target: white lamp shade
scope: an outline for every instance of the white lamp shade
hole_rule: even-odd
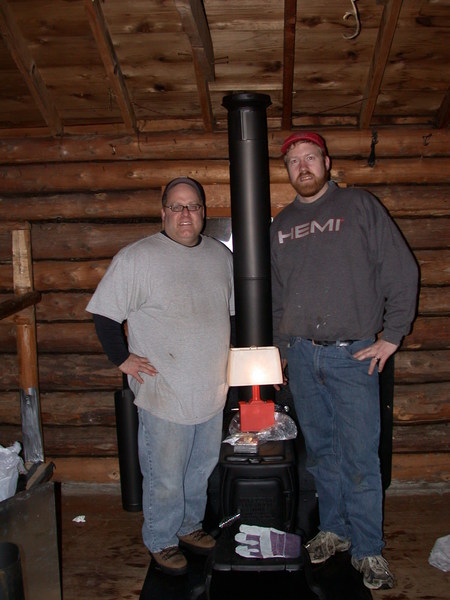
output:
[[[279,384],[283,382],[283,378],[280,355],[277,347],[258,347],[235,348],[231,348],[229,352],[227,377],[229,386],[265,385],[268,384]]]

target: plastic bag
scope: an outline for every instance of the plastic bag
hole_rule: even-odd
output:
[[[275,423],[271,426],[249,435],[249,432],[241,432],[240,425],[239,413],[236,414],[231,421],[229,428],[230,435],[222,441],[228,443],[234,446],[240,444],[248,443],[248,439],[251,437],[253,441],[259,442],[276,441],[295,439],[297,435],[297,428],[293,419],[284,412],[275,411]]]
[[[450,571],[450,535],[446,535],[446,536],[438,538],[435,543],[429,557],[429,563],[433,566],[445,572]]]
[[[19,473],[26,473],[22,460],[19,454],[21,450],[21,444],[17,441],[11,446],[6,448],[0,445],[0,502],[15,495]]]

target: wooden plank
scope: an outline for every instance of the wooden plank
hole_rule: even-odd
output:
[[[290,130],[292,125],[292,110],[293,104],[294,82],[295,46],[296,16],[297,14],[297,0],[284,0],[283,57],[283,104],[281,122],[283,130]]]
[[[359,124],[362,129],[369,127],[376,104],[387,63],[399,16],[403,0],[387,0],[384,6],[376,42],[365,85],[359,118]]]
[[[63,125],[55,105],[34,58],[30,52],[28,44],[19,27],[7,0],[0,0],[0,30],[4,41],[42,115],[49,128],[52,135],[61,135],[63,131]]]
[[[20,396],[22,431],[22,439],[25,463],[36,463],[44,461],[44,454],[40,413],[37,351],[36,328],[34,304],[24,309],[15,316],[18,369]],[[29,227],[12,231],[13,278],[15,294],[23,295],[33,291],[33,279],[31,245],[31,233]]]
[[[84,0],[84,6],[92,32],[96,41],[98,50],[107,74],[124,122],[127,130],[134,133],[137,129],[135,113],[130,98],[118,58],[117,58],[112,39],[99,0]]]

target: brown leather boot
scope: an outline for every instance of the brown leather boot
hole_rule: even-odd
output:
[[[189,550],[194,553],[199,554],[209,554],[215,546],[216,542],[214,538],[210,535],[206,533],[202,528],[184,536],[179,536],[180,546]]]
[[[184,575],[187,571],[187,560],[180,550],[178,546],[173,546],[164,549],[159,552],[151,554],[156,563],[162,572],[171,575]]]

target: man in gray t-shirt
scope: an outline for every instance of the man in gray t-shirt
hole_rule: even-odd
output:
[[[192,178],[180,177],[169,182],[162,196],[162,232],[125,247],[116,255],[86,309],[93,314],[98,336],[108,357],[127,376],[139,413],[138,448],[143,481],[143,540],[161,570],[169,574],[178,575],[187,572],[187,561],[179,546],[198,553],[208,553],[216,542],[201,526],[205,510],[208,478],[218,460],[222,429],[222,415],[227,393],[226,368],[230,339],[230,315],[234,314],[232,254],[222,243],[201,234],[205,215],[205,199],[203,187]],[[127,321],[127,340],[123,336],[122,323]]]

